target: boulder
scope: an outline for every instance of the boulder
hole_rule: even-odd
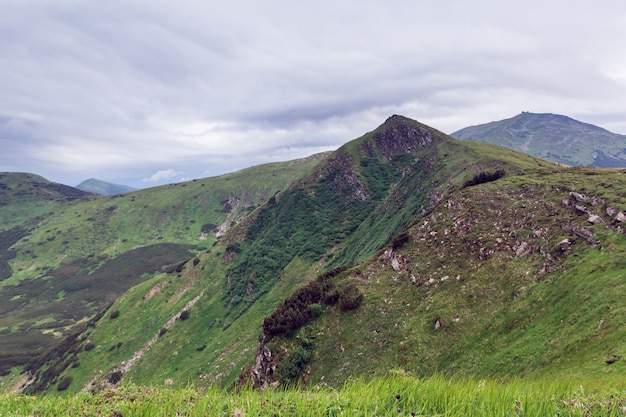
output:
[[[588,210],[585,206],[579,205],[575,205],[575,208],[578,215],[588,214]]]
[[[604,221],[600,216],[593,214],[591,214],[588,218],[588,222],[592,224],[596,224],[603,223]]]
[[[575,192],[570,192],[570,196],[572,196],[576,201],[581,202],[589,202],[590,200],[591,199],[587,196],[583,194]]]
[[[527,256],[531,254],[532,252],[532,247],[527,243],[529,242],[518,242],[513,248],[517,256]]]
[[[560,251],[565,251],[569,249],[571,245],[571,241],[570,240],[566,238],[567,239],[562,240],[557,246]]]
[[[394,271],[399,272],[401,268],[400,269],[400,264],[397,258],[395,257],[394,256],[391,260],[391,265]]]

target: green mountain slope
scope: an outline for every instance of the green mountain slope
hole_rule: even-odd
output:
[[[625,288],[622,277],[626,251],[626,192],[622,170],[565,167],[503,147],[477,142],[456,140],[436,130],[400,116],[393,116],[378,128],[346,144],[265,201],[188,260],[144,276],[98,315],[72,328],[58,344],[26,365],[20,381],[28,392],[80,391],[118,385],[122,380],[151,385],[206,387],[215,384],[227,386],[248,381],[260,385],[300,381],[306,385],[340,385],[352,377],[382,375],[392,371],[428,375],[437,373],[506,378],[546,376],[625,374]],[[17,386],[20,377],[15,371],[4,378],[7,385]],[[159,195],[159,202],[181,189],[179,184]],[[93,274],[106,271],[105,264],[118,258],[110,257]],[[190,243],[181,238],[167,243]],[[57,263],[52,251],[46,257]],[[126,197],[106,200],[112,204]]]
[[[75,188],[49,181],[35,174],[2,172],[0,176],[0,233],[15,227],[35,223],[60,205],[72,201],[89,199],[91,194]]]
[[[465,128],[451,134],[454,138],[486,142],[507,147],[559,163],[574,166],[592,166],[609,168],[614,167],[626,167],[626,135],[615,134],[596,126],[580,122],[565,116],[552,114],[537,114],[524,112],[512,118]]]
[[[313,339],[311,360],[301,374],[309,384],[339,384],[352,377],[379,374],[395,368],[421,375],[437,373],[510,378],[555,375],[593,375],[600,378],[608,374],[624,375],[626,364],[622,359],[626,351],[626,339],[623,267],[626,261],[626,239],[623,226],[625,205],[622,171],[578,171],[561,169],[553,172],[506,177],[497,181],[466,188],[452,195],[409,228],[395,251],[390,245],[370,261],[343,274],[340,280],[354,283],[364,294],[362,306],[348,314],[327,307],[319,318],[289,337],[281,336],[270,339],[272,358],[289,357],[305,338]],[[277,360],[265,369],[282,364]],[[291,370],[294,366],[288,362],[283,367]]]
[[[90,193],[65,185],[52,182],[40,176],[28,173],[0,172],[0,207],[21,203],[33,201],[71,201],[83,197]]]
[[[75,187],[84,191],[101,195],[111,195],[128,193],[137,190],[134,188],[129,186],[111,183],[96,179],[92,178],[82,182]]]
[[[307,175],[270,199],[228,232],[208,250],[175,270],[157,274],[132,288],[83,332],[66,340],[62,348],[29,365],[28,369],[35,378],[31,390],[51,389],[63,379],[71,378],[71,390],[115,384],[124,379],[147,384],[161,383],[178,385],[219,383],[228,386],[250,371],[262,379],[260,368],[265,361],[256,354],[274,350],[272,361],[287,357],[296,340],[313,340],[308,330],[297,339],[287,338],[282,344],[280,330],[259,347],[259,336],[263,331],[263,322],[282,301],[300,293],[295,290],[316,280],[318,274],[329,278],[322,285],[323,298],[318,301],[340,321],[349,320],[363,293],[366,306],[369,294],[353,285],[345,268],[368,260],[393,239],[404,228],[426,215],[464,187],[485,178],[516,177],[531,172],[553,172],[555,165],[508,149],[477,143],[457,141],[436,130],[400,116],[393,116],[377,129],[341,147]],[[300,321],[310,318],[308,312],[296,311],[287,314]],[[277,325],[274,329],[294,327],[289,321]],[[331,316],[324,313],[318,321]]]
[[[23,364],[37,354],[60,343],[65,337],[81,328],[101,309],[107,306],[134,285],[167,268],[177,270],[185,262],[212,245],[217,238],[271,196],[317,164],[325,155],[318,155],[306,159],[258,166],[226,175],[148,189],[120,196],[107,197],[90,195],[70,187],[53,185],[36,176],[5,174],[2,188],[4,205],[0,209],[0,217],[7,220],[0,231],[0,356],[0,374],[15,365]],[[66,194],[53,194],[50,190],[62,190]]]

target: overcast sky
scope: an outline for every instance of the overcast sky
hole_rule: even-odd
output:
[[[288,160],[332,149],[377,127],[391,114],[402,114],[449,133],[468,126],[512,117],[523,111],[559,113],[626,135],[626,1],[572,0],[344,1],[176,1],[0,0],[0,171],[32,172],[57,182],[73,185],[94,178],[140,187],[211,176],[266,162]]]

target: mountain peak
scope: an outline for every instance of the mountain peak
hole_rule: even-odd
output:
[[[100,180],[93,178],[84,181],[75,187],[84,191],[102,195],[110,195],[121,194],[137,190],[135,188],[125,185],[115,184],[111,183]]]
[[[401,154],[413,153],[428,146],[433,140],[432,129],[416,121],[406,117],[398,115],[392,115],[381,125],[374,131],[370,139],[364,143],[363,148],[367,157],[374,157],[379,151],[385,159],[389,159]]]
[[[383,124],[383,125],[388,123],[407,122],[411,122],[415,123],[415,120],[409,118],[401,115],[396,114],[392,114],[394,115],[389,116]]]
[[[573,166],[626,167],[626,136],[612,133],[600,127],[578,121],[567,116],[549,113],[533,113],[525,111],[511,118],[465,128],[451,134],[454,138],[484,142],[507,147],[555,162]]]

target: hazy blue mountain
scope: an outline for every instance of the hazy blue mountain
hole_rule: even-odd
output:
[[[92,178],[82,182],[75,187],[81,190],[101,195],[112,195],[121,194],[137,190],[135,188],[125,185],[115,184]]]
[[[512,118],[464,128],[451,134],[455,138],[460,139],[478,141],[504,146],[555,162],[573,166],[592,166],[609,168],[626,167],[626,135],[616,134],[597,126],[578,121],[566,116],[547,113],[541,114],[524,112]]]

